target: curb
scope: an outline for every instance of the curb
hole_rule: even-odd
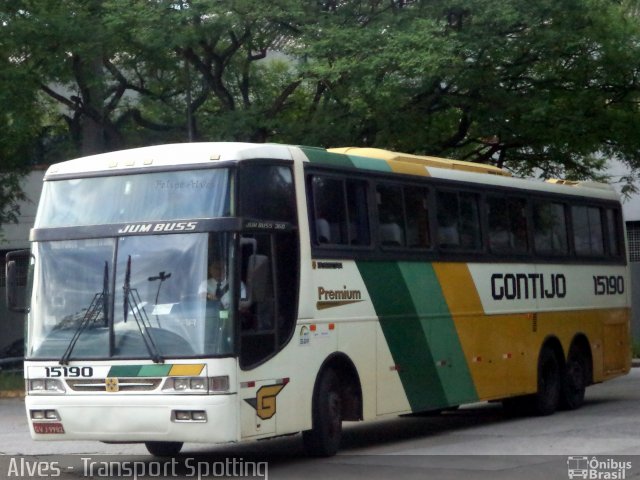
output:
[[[4,391],[0,391],[0,399],[11,398],[24,398],[25,394],[26,393],[22,390],[8,390]]]

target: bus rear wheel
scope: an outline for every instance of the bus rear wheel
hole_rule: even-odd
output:
[[[183,445],[183,442],[168,442],[150,441],[144,443],[148,451],[153,455],[157,457],[172,457],[178,455]]]
[[[570,349],[564,371],[564,375],[562,387],[561,403],[561,407],[568,410],[576,409],[582,406],[584,402],[586,386],[587,386],[587,372],[588,370],[586,358],[581,349],[574,346]]]
[[[317,389],[314,395],[312,411],[312,430],[303,432],[303,441],[306,453],[311,456],[324,457],[336,455],[340,445],[342,433],[342,403],[339,379],[333,370],[326,370],[318,382]]]
[[[532,398],[532,413],[536,415],[544,416],[553,414],[557,409],[560,401],[562,380],[560,363],[557,356],[553,350],[548,347],[544,347],[540,353],[538,364],[538,391]]]

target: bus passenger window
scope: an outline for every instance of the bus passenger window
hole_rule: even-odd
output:
[[[344,197],[343,181],[339,179],[320,176],[313,176],[312,184],[315,212],[316,242],[319,244],[347,244],[347,224]]]
[[[407,243],[410,248],[429,248],[431,245],[429,227],[428,202],[428,191],[422,187],[405,186],[404,191],[405,209],[407,220]]]
[[[620,239],[619,231],[618,227],[619,223],[619,211],[611,209],[606,209],[607,222],[608,240],[609,250],[609,254],[613,256],[618,256],[621,254]]]
[[[346,200],[348,212],[349,232],[349,245],[370,245],[370,237],[369,218],[367,196],[367,183],[362,181],[354,180],[346,180]]]
[[[567,223],[563,204],[548,202],[537,202],[533,208],[534,247],[537,253],[559,255],[568,253],[567,229],[566,227]]]
[[[481,244],[479,215],[478,210],[478,195],[470,193],[460,193],[439,191],[437,195],[438,243],[441,248],[461,250],[479,250]]]
[[[576,254],[581,255],[602,255],[604,252],[604,242],[600,209],[596,207],[576,206],[571,207],[574,244]]]
[[[488,225],[489,229],[488,233],[490,250],[495,253],[523,253],[527,251],[527,244],[526,201],[523,199],[500,196],[489,196],[486,201],[488,218]]]
[[[312,224],[315,229],[315,244],[320,245],[370,245],[370,234],[367,195],[367,183],[363,181],[337,178],[314,175],[311,181],[312,191],[313,219]]]
[[[380,241],[383,246],[405,246],[405,234],[404,230],[405,224],[403,206],[402,187],[394,185],[377,185],[377,194],[378,212],[380,228]]]

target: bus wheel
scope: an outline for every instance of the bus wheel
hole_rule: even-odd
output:
[[[586,359],[581,350],[574,346],[570,350],[564,371],[564,375],[562,387],[562,394],[560,400],[562,408],[569,410],[576,409],[583,406],[587,381],[586,378],[587,366]]]
[[[541,352],[538,363],[538,392],[533,396],[532,409],[534,414],[544,416],[552,414],[556,411],[559,404],[561,389],[561,371],[559,362],[557,357],[552,349],[548,347],[544,347]]]
[[[342,400],[340,394],[340,383],[334,371],[329,369],[322,374],[317,386],[317,390],[314,395],[312,413],[312,430],[303,432],[303,441],[306,452],[309,456],[324,457],[335,455],[339,449],[342,432]]]
[[[172,457],[178,455],[183,445],[183,442],[167,442],[151,441],[149,442],[145,442],[145,445],[148,451],[153,455],[159,457]]]

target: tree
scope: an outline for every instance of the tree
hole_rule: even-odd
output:
[[[190,140],[274,141],[327,146],[364,145],[498,164],[519,173],[582,178],[598,176],[605,157],[616,157],[633,168],[639,168],[640,136],[637,105],[640,32],[634,2],[612,2],[605,0],[504,0],[319,0],[315,2],[244,0],[63,0],[53,3],[43,0],[5,0],[1,11],[3,83],[15,82],[10,116],[6,118],[22,145],[39,145],[28,153],[49,162],[69,157],[139,145]],[[7,139],[1,139],[7,159],[21,157]]]
[[[637,166],[640,141],[637,104],[640,45],[637,18],[631,17],[616,3],[597,0],[545,0],[538,2],[473,0],[414,2],[371,2],[334,2],[320,18],[321,28],[307,31],[311,50],[307,76],[316,76],[325,87],[325,95],[331,98],[329,109],[342,104],[342,115],[355,117],[351,124],[356,143],[493,163],[526,175],[539,170],[544,175],[560,175],[582,179],[598,173],[603,163],[597,154],[618,157],[633,167]]]

